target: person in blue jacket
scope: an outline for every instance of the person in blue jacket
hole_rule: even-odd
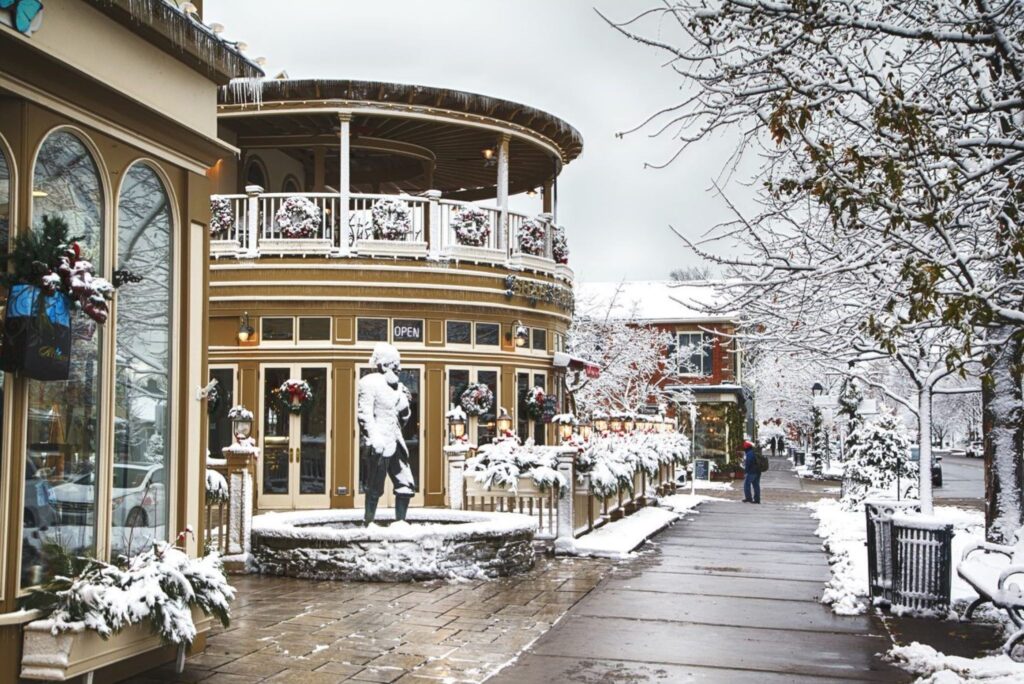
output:
[[[744,497],[743,501],[749,503],[760,504],[760,480],[761,474],[754,451],[754,445],[749,441],[744,441],[744,470],[745,474],[744,481]]]

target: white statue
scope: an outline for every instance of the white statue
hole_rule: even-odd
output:
[[[370,362],[378,370],[359,379],[357,395],[357,417],[361,430],[361,480],[365,495],[364,521],[367,526],[373,522],[379,498],[384,492],[385,477],[390,477],[396,498],[396,521],[404,521],[411,499],[415,493],[416,486],[409,462],[409,455],[401,430],[411,415],[408,390],[399,381],[397,373],[400,369],[400,354],[393,346],[380,342],[374,349]]]

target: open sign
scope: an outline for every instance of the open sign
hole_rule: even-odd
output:
[[[410,320],[394,319],[393,324],[392,339],[396,342],[422,342],[423,338],[423,320]]]

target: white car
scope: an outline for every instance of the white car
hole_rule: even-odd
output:
[[[162,464],[114,463],[113,470],[112,525],[116,527],[150,527],[165,524],[165,498],[164,469]],[[93,523],[93,509],[95,493],[94,475],[90,473],[73,481],[53,487],[53,494],[62,524],[67,525],[84,525]]]

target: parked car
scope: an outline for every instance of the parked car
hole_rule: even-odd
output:
[[[27,458],[26,462],[24,495],[23,504],[23,518],[24,528],[37,528],[45,530],[56,522],[55,499],[53,489],[50,484],[41,474],[38,467],[31,458]]]
[[[148,527],[165,524],[164,500],[165,492],[163,464],[115,463],[113,467],[112,511],[112,525],[116,527]],[[92,524],[95,490],[94,474],[90,471],[77,479],[54,487],[53,491],[63,524]]]
[[[942,487],[943,480],[941,463],[942,459],[942,455],[941,450],[933,449],[932,455],[931,476],[933,487]],[[919,463],[920,459],[920,447],[916,444],[911,446],[910,452],[910,460]]]
[[[980,440],[976,440],[969,443],[966,450],[966,456],[970,458],[984,458],[984,443]]]

